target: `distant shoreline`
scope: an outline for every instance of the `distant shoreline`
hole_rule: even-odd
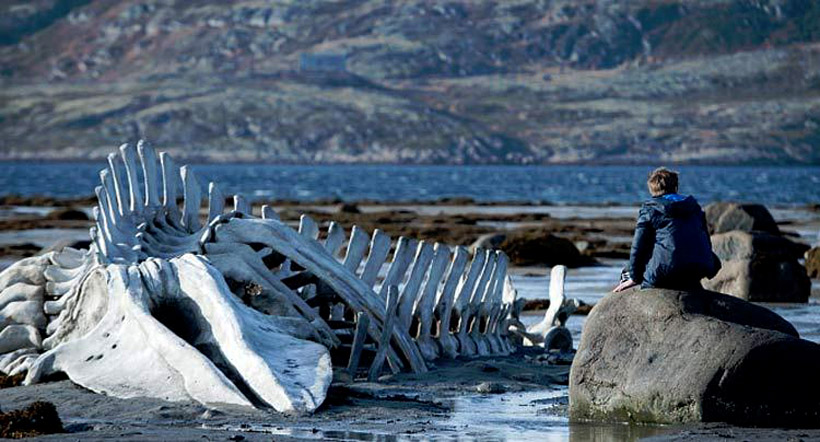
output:
[[[301,206],[416,206],[461,207],[469,206],[484,207],[550,207],[581,208],[639,208],[640,200],[633,203],[605,202],[593,203],[555,202],[540,200],[529,201],[517,200],[480,201],[469,197],[450,197],[435,199],[405,200],[378,200],[370,199],[348,200],[337,198],[295,199],[270,199],[263,197],[249,198],[253,206],[269,205],[276,207]],[[12,193],[0,193],[0,206],[35,207],[58,207],[91,206],[96,205],[97,197],[91,194],[83,197],[63,197],[40,194],[24,195]],[[804,204],[767,204],[767,208],[797,210],[820,211],[820,202]],[[226,204],[232,204],[232,196],[226,196]],[[207,197],[203,197],[203,204],[207,204]]]
[[[323,161],[315,162],[268,160],[263,159],[255,160],[250,159],[234,161],[216,161],[195,157],[181,157],[175,152],[174,159],[178,164],[203,165],[224,165],[228,166],[259,165],[305,167],[331,167],[346,166],[369,167],[428,167],[439,168],[462,167],[540,168],[567,167],[603,167],[607,168],[626,167],[657,167],[662,164],[669,167],[704,168],[712,167],[785,169],[790,168],[815,168],[820,169],[820,163],[782,162],[771,163],[763,160],[744,162],[682,161],[670,161],[662,160],[654,161],[632,160],[608,160],[532,163],[528,164],[509,162],[444,163],[422,162],[389,162]],[[103,157],[97,158],[46,158],[40,159],[25,157],[5,157],[0,154],[0,165],[9,164],[89,164],[106,163],[107,159]]]

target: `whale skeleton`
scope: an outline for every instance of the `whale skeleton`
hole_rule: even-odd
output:
[[[472,256],[466,249],[401,237],[395,242],[379,229],[369,233],[354,225],[350,233],[333,221],[323,230],[308,215],[302,215],[297,230],[282,222],[273,207],[263,206],[257,217],[245,197],[234,195],[232,208],[225,208],[226,199],[216,183],[209,183],[203,224],[201,184],[189,166],[177,168],[167,153],[158,154],[143,140],[136,145],[126,144],[108,156],[108,167],[101,171],[89,250],[65,249],[18,261],[0,274],[0,371],[9,374],[26,373],[25,384],[35,383],[58,371],[92,391],[125,398],[144,396],[175,400],[192,400],[209,405],[229,403],[273,408],[281,412],[310,413],[322,404],[333,377],[334,364],[353,378],[377,379],[385,370],[424,373],[435,359],[508,354],[520,346],[525,335],[518,318],[521,305],[507,273],[508,258],[500,251],[478,249]]]

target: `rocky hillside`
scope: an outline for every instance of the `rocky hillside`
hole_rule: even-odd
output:
[[[481,0],[461,1],[299,0],[222,2],[215,0],[8,0],[0,4],[0,158],[75,159],[100,157],[119,143],[145,137],[180,157],[208,161],[479,163],[631,162],[820,163],[820,3],[813,0]]]

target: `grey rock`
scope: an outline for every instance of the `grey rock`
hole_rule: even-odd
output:
[[[501,384],[493,382],[484,382],[476,386],[476,392],[483,394],[498,394],[503,393],[507,390],[505,386]]]
[[[686,292],[652,289],[612,294],[603,299],[589,315],[570,374],[569,391],[571,420],[585,420],[669,423],[721,421],[740,425],[820,427],[820,345],[800,338],[792,325],[770,310],[727,295],[711,292]]]
[[[711,236],[713,250],[722,261],[722,268],[714,278],[704,281],[704,288],[732,295],[749,301],[764,302],[807,302],[811,289],[811,283],[805,268],[799,263],[797,257],[802,255],[808,246],[795,243],[783,237],[761,232],[732,231]]]
[[[213,409],[209,408],[202,412],[200,416],[200,419],[205,420],[210,420],[215,418],[224,416],[225,414],[224,412],[216,409]]]
[[[548,231],[532,231],[524,229],[519,229],[506,232],[496,232],[480,236],[469,248],[472,254],[480,247],[487,249],[498,249],[505,252],[513,265],[520,266],[545,265],[551,267],[559,264],[574,268],[596,264],[595,259],[581,254],[573,242],[568,239],[554,235]]]
[[[708,205],[704,208],[708,225],[711,233],[722,233],[737,230],[748,232],[755,231],[767,232],[773,234],[779,234],[780,230],[770,212],[763,205],[757,204],[742,204],[731,202],[717,202]]]
[[[81,209],[68,207],[70,208],[58,208],[51,211],[45,218],[55,220],[74,221],[90,221],[90,218],[86,212]]]

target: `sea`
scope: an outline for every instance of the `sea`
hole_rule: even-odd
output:
[[[240,193],[253,200],[291,200],[310,201],[334,199],[345,201],[373,200],[382,202],[431,201],[447,198],[469,198],[479,202],[526,202],[564,204],[636,204],[646,197],[646,178],[653,168],[648,166],[600,166],[578,165],[521,166],[299,165],[234,164],[191,164],[204,189],[209,181],[217,182],[225,195]],[[820,166],[682,166],[675,169],[681,173],[681,192],[694,195],[703,203],[721,200],[745,201],[780,206],[796,206],[820,203]],[[93,195],[94,187],[99,184],[99,171],[107,165],[101,162],[0,162],[0,195],[42,195],[60,197],[82,197]]]

